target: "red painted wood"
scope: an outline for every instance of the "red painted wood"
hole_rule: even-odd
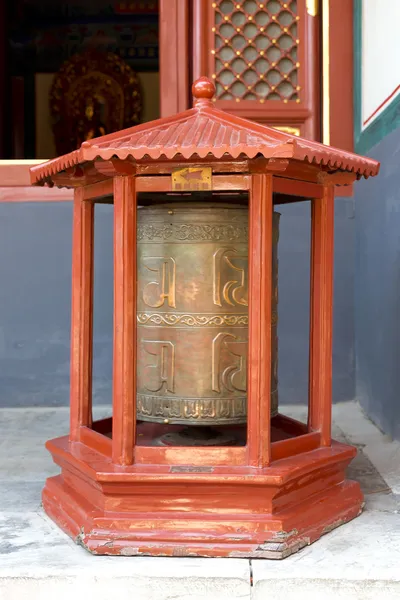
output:
[[[354,118],[353,107],[354,55],[353,24],[353,0],[339,0],[329,3],[329,76],[330,80],[329,91],[329,118],[330,138],[329,143],[337,147],[341,147],[350,151],[354,151]],[[336,196],[353,196],[353,185],[338,188],[334,191]],[[345,63],[347,69],[342,69]]]
[[[336,0],[329,3],[329,64],[330,86],[330,144],[352,151],[354,147],[353,104],[353,64],[354,60],[353,37],[353,0]],[[345,70],[342,65],[346,65]]]
[[[247,119],[251,119],[263,125],[271,127],[285,125],[298,126],[301,128],[306,121],[312,117],[309,109],[300,105],[291,106],[290,104],[282,104],[278,101],[271,101],[259,104],[255,101],[249,100],[245,100],[238,103],[227,100],[218,100],[215,104],[218,109],[231,113],[236,116]],[[302,130],[301,134],[305,137]]]
[[[162,91],[160,95],[160,113],[163,118],[187,109],[189,105],[189,5],[188,0],[159,0],[160,66],[160,87]]]
[[[177,447],[141,447],[137,446],[135,452],[135,463],[146,465],[152,464],[165,465],[181,465],[206,466],[212,469],[216,466],[245,466],[247,463],[247,452],[245,447],[221,447],[197,448],[194,454],[193,448]]]
[[[104,181],[101,181],[84,187],[83,196],[84,200],[93,200],[98,199],[104,196],[112,195],[114,190],[113,183],[113,179],[111,178]]]
[[[271,375],[269,366],[271,362],[271,304],[270,300],[272,291],[271,287],[272,265],[272,213],[273,209],[272,200],[272,175],[262,174],[253,174],[249,205],[249,335],[248,358],[248,465],[261,468],[269,464],[270,460],[270,397]]]
[[[319,538],[327,530],[356,516],[361,511],[362,497],[358,483],[345,481],[345,469],[356,453],[354,448],[335,442],[331,448],[320,448],[309,453],[279,460],[276,465],[260,471],[241,467],[216,467],[214,471],[176,471],[167,466],[127,466],[123,471],[103,455],[80,444],[70,447],[65,437],[47,443],[56,463],[61,466],[64,479],[53,477],[47,481],[43,496],[44,509],[74,539],[83,531],[78,540],[96,554],[199,556],[282,558]],[[302,502],[300,511],[297,503],[299,498]]]
[[[213,175],[213,191],[233,191],[248,190],[250,185],[250,178],[248,175],[238,174],[234,175],[227,174],[223,175]],[[172,185],[171,176],[161,176],[163,175],[154,176],[148,175],[148,176],[137,177],[137,192],[172,192]]]
[[[134,450],[136,435],[136,283],[136,201],[135,178],[131,176],[119,176],[114,178],[114,337],[113,368],[113,428],[112,451],[113,460],[116,464],[125,465],[133,464],[134,456]]]
[[[87,427],[81,427],[80,430],[79,441],[87,447],[92,449],[110,458],[111,458],[112,454],[112,443],[111,439],[102,434],[95,430]]]
[[[267,468],[255,470],[252,466],[234,466],[216,465],[208,470],[195,470],[191,472],[184,469],[174,468],[186,465],[175,465],[173,469],[168,465],[151,464],[143,465],[138,464],[126,465],[123,469],[109,458],[86,447],[82,444],[69,444],[69,436],[63,436],[46,442],[46,446],[60,466],[70,465],[70,469],[77,469],[83,472],[84,476],[106,484],[127,483],[134,485],[138,483],[154,483],[164,481],[168,481],[172,483],[183,482],[202,483],[220,483],[220,479],[225,478],[239,484],[258,485],[274,485],[283,486],[290,482],[292,478],[301,478],[314,469],[330,468],[338,462],[349,461],[356,455],[356,449],[333,440],[330,448],[320,447],[307,457],[303,454],[291,456],[276,462],[272,462]],[[246,481],[250,474],[254,474],[254,481]],[[96,475],[93,471],[96,466]]]
[[[70,441],[78,441],[80,436],[80,429],[81,425],[90,427],[92,422],[92,360],[93,338],[93,276],[94,214],[94,209],[93,205],[83,202],[83,189],[75,190],[73,213],[73,242],[72,275],[71,328],[71,355],[70,412]]]
[[[150,159],[144,159],[136,162],[137,175],[170,175],[176,168],[190,167],[209,166],[212,170],[213,174],[230,174],[247,173],[249,170],[249,160],[244,157],[239,159],[232,163],[232,161],[222,159],[212,159],[209,157],[194,157],[190,159],[184,159],[183,157],[165,160],[161,159],[155,163]]]
[[[298,197],[309,199],[312,198],[322,198],[323,194],[323,186],[317,184],[305,182],[300,182],[297,180],[290,179],[283,177],[274,177],[273,184],[273,192],[292,196],[295,201],[298,201]]]
[[[333,253],[334,231],[334,186],[325,186],[324,191],[324,198],[312,201],[311,266],[310,332],[309,392],[309,431],[319,431],[321,435],[321,444],[325,446],[330,445],[331,439],[332,369],[332,328],[333,306]]]
[[[194,454],[192,448],[174,447],[156,447],[149,445],[158,437],[165,433],[165,427],[155,424],[143,424],[139,425],[135,459],[135,464],[150,465],[180,465],[203,466],[210,468],[225,466],[230,467],[247,466],[247,449],[243,447],[221,447],[197,448]],[[318,432],[308,433],[307,425],[283,415],[279,414],[271,420],[271,450],[272,462],[318,448],[320,444],[320,436]],[[92,429],[83,426],[80,431],[80,442],[107,456],[111,457],[112,441],[111,443],[112,418],[106,418],[99,421],[93,422]],[[170,426],[171,430],[182,429],[178,426]]]
[[[319,448],[321,439],[320,433],[316,432],[312,432],[293,438],[278,441],[271,444],[271,461],[277,461],[288,457],[297,455],[303,452],[307,452]]]

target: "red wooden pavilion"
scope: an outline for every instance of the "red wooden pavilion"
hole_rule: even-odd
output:
[[[346,479],[345,471],[357,450],[331,439],[332,286],[334,214],[334,185],[348,185],[361,178],[378,175],[379,164],[372,160],[306,140],[224,113],[213,106],[214,84],[203,77],[193,85],[194,107],[185,112],[83,143],[79,150],[31,169],[32,184],[75,188],[73,223],[72,340],[71,363],[71,417],[69,434],[46,443],[62,474],[47,480],[43,495],[44,509],[68,534],[96,554],[222,556],[282,558],[319,538],[322,534],[358,515],[364,502],[358,483]],[[249,204],[249,309],[247,442],[244,446],[212,447],[154,446],[147,436],[138,437],[136,415],[136,206],[141,193],[165,194],[177,191],[173,176],[177,168],[211,169],[210,192],[248,192]],[[270,420],[271,309],[271,260],[273,203],[312,200],[309,414],[307,425],[279,414]],[[91,400],[93,293],[93,238],[94,204],[114,197],[114,347],[112,419],[93,422]]]

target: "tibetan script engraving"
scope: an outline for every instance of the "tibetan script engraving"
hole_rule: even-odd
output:
[[[143,340],[143,346],[146,353],[154,357],[155,364],[146,365],[145,368],[147,375],[145,382],[145,388],[151,392],[158,392],[163,388],[170,393],[174,393],[175,359],[175,347],[173,343],[168,341],[155,341]]]
[[[213,339],[212,350],[212,390],[221,394],[221,387],[223,387],[229,392],[239,391],[240,392],[246,392],[247,388],[247,341],[238,341],[236,336],[230,333],[221,332]]]
[[[218,306],[222,306],[226,304],[233,306],[237,305],[248,306],[248,257],[239,253],[235,248],[221,248],[213,254],[213,296],[214,304]]]
[[[167,419],[179,423],[195,423],[210,424],[215,423],[216,418],[221,424],[227,424],[234,423],[238,419],[245,419],[247,410],[247,401],[246,396],[227,398],[197,398],[162,396],[157,396],[137,393],[137,409],[138,417],[148,421],[158,422]]]
[[[176,266],[174,258],[158,257],[143,257],[144,268],[152,274],[156,274],[157,279],[146,284],[143,290],[143,300],[146,305],[152,308],[158,308],[164,305],[167,299],[168,307],[176,308],[175,290],[176,286]]]

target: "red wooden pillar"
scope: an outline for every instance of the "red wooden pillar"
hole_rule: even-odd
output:
[[[159,7],[160,53],[160,88],[162,92],[160,96],[160,113],[163,118],[187,109],[189,105],[189,59],[190,55],[189,46],[189,5],[188,0],[160,0]]]
[[[321,141],[325,144],[331,144],[336,147],[351,151],[354,149],[353,102],[354,61],[353,34],[353,0],[322,0],[322,27],[323,45],[322,49],[323,65],[323,83],[322,88],[323,96],[322,109],[323,135]],[[353,186],[340,187],[335,191],[341,195],[352,195]],[[343,65],[347,66],[343,70]]]
[[[321,432],[321,445],[328,447],[331,443],[331,413],[332,391],[332,343],[333,289],[333,253],[334,231],[334,186],[324,186],[324,197],[312,200],[311,249],[311,292],[310,315],[309,410],[308,422],[309,430]]]
[[[249,209],[249,292],[248,399],[248,465],[263,468],[270,463],[270,438],[271,378],[271,326],[272,260],[272,175],[266,174],[252,174]]]
[[[114,463],[122,465],[129,465],[133,463],[136,432],[136,373],[135,369],[136,361],[136,201],[135,178],[131,176],[116,176],[114,180],[114,347],[113,370],[113,415],[112,438],[112,458]]]
[[[93,262],[94,232],[94,203],[83,201],[84,187],[75,189],[74,195],[73,222],[72,292],[71,319],[71,373],[70,396],[70,441],[79,441],[80,426],[92,427],[92,359],[93,337]]]

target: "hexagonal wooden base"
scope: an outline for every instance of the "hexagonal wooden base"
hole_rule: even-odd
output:
[[[334,442],[331,448],[320,448],[304,454],[281,460],[264,469],[216,467],[212,470],[175,472],[173,468],[148,466],[115,467],[109,459],[79,443],[70,444],[66,436],[47,443],[55,461],[62,469],[62,474],[48,479],[43,494],[44,510],[65,532],[94,554],[269,558],[284,558],[316,540],[325,533],[357,516],[362,511],[363,499],[358,483],[345,480],[345,469],[356,453],[355,448]]]

